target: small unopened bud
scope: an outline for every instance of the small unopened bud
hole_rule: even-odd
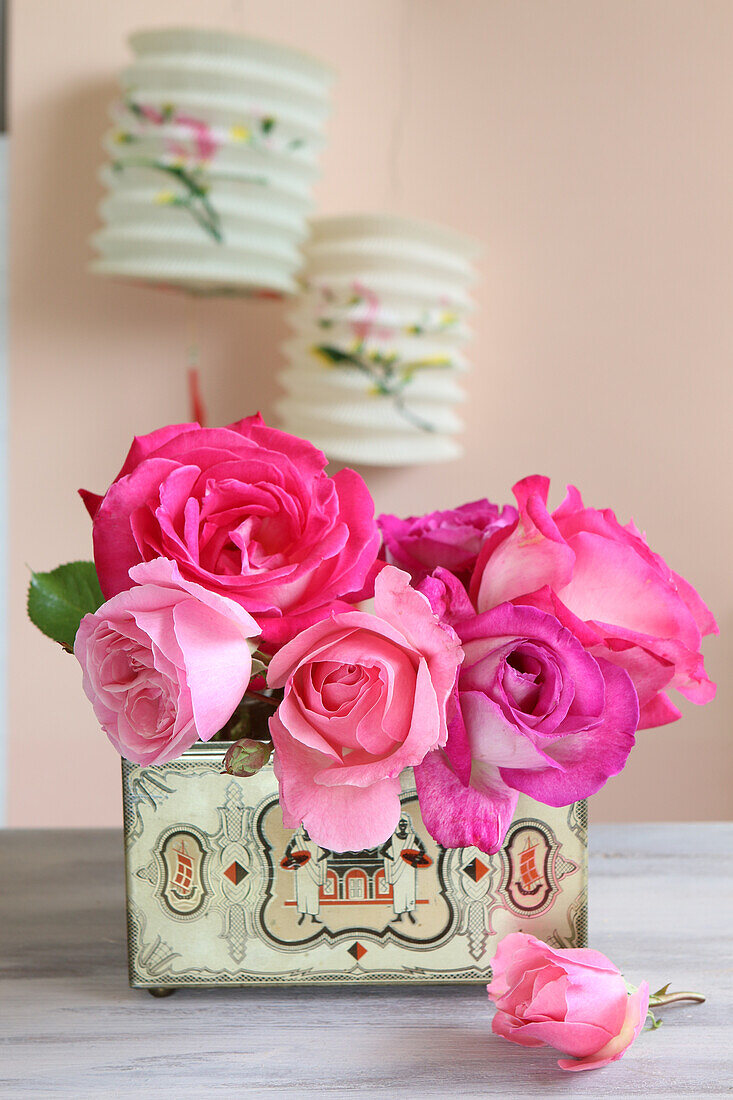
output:
[[[248,738],[236,742],[230,746],[224,758],[224,772],[240,778],[245,778],[253,776],[267,764],[272,752],[272,743],[258,741]]]

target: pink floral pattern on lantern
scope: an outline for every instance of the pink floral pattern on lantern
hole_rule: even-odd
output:
[[[134,147],[135,143],[164,128],[163,156],[136,156],[134,151],[121,153],[111,166],[119,172],[127,168],[149,168],[165,175],[174,188],[159,191],[154,200],[160,205],[184,208],[210,237],[220,245],[224,239],[220,214],[211,200],[212,164],[217,153],[228,142],[244,144],[265,150],[272,149],[277,120],[271,115],[262,115],[248,123],[237,124],[226,130],[213,126],[204,120],[179,110],[171,103],[160,107],[131,98],[125,101],[123,109],[137,121],[135,125],[118,130],[115,140],[121,147]],[[262,174],[229,175],[217,169],[216,179],[262,184],[268,181]],[[303,146],[303,139],[295,138],[282,143],[280,151],[293,152]]]
[[[416,376],[427,371],[455,369],[454,357],[449,354],[441,354],[406,356],[399,350],[384,348],[383,343],[395,339],[401,327],[386,311],[377,292],[357,279],[344,301],[332,288],[324,284],[317,285],[317,323],[322,330],[342,329],[328,338],[324,337],[312,346],[311,353],[329,367],[357,371],[362,374],[369,393],[391,399],[394,408],[401,417],[420,431],[433,432],[436,428],[409,405],[410,385]],[[447,310],[427,310],[420,320],[403,327],[405,332],[415,337],[450,330],[457,321],[457,315]],[[436,311],[440,321],[435,320]]]

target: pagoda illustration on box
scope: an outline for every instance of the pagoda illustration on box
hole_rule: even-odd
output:
[[[402,813],[395,833],[382,847],[340,854],[318,847],[302,825],[295,831],[284,828],[275,778],[271,767],[244,781],[221,772],[226,743],[199,744],[172,763],[146,768],[123,761],[130,983],[159,992],[187,985],[304,983],[485,981],[498,938],[520,928],[558,946],[584,946],[586,937],[586,803],[554,810],[522,797],[502,851],[491,857],[474,848],[445,850],[430,837],[422,822],[411,772],[403,780]]]

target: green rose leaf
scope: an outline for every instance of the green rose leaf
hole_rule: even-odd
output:
[[[67,651],[72,651],[76,634],[81,620],[87,613],[94,612],[105,602],[93,562],[78,561],[62,565],[49,572],[32,574],[28,595],[28,613],[31,620],[42,632],[63,646]]]

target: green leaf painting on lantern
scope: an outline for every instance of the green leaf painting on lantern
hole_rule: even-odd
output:
[[[264,175],[251,174],[246,176],[228,174],[212,167],[217,155],[225,145],[247,145],[257,150],[272,151],[277,119],[270,115],[241,122],[226,129],[218,128],[169,104],[153,106],[128,97],[124,102],[124,109],[133,121],[133,125],[121,128],[114,134],[114,142],[121,147],[121,153],[112,163],[113,171],[120,172],[132,168],[151,169],[166,176],[171,186],[156,193],[154,200],[157,205],[184,208],[207,235],[217,244],[225,243],[220,214],[212,202],[210,195],[212,180],[266,185],[268,181]],[[162,127],[166,128],[162,155],[134,155],[134,146]],[[281,143],[282,151],[293,152],[305,145],[301,138],[293,138]]]
[[[319,342],[310,349],[326,366],[357,370],[370,381],[369,393],[391,398],[394,408],[403,419],[421,431],[434,432],[437,428],[409,406],[409,388],[416,376],[427,371],[455,370],[454,358],[449,354],[435,354],[408,358],[394,350],[387,350],[375,345],[374,340],[388,340],[401,334],[411,336],[432,336],[449,331],[458,323],[458,315],[447,309],[425,310],[418,320],[406,324],[397,324],[384,316],[379,298],[375,292],[356,282],[346,301],[339,305],[336,294],[328,287],[319,287],[322,303],[317,322],[321,329],[329,331],[344,323],[351,338],[348,344],[334,340]]]
[[[438,356],[421,360],[401,361],[395,353],[387,354],[376,351],[365,352],[362,346],[356,345],[349,352],[332,345],[322,344],[313,347],[312,351],[330,366],[355,368],[367,376],[372,383],[369,393],[391,397],[395,408],[405,420],[421,430],[431,432],[437,430],[434,426],[410,409],[405,400],[404,392],[418,371],[430,369],[449,369],[453,365],[449,356]]]

